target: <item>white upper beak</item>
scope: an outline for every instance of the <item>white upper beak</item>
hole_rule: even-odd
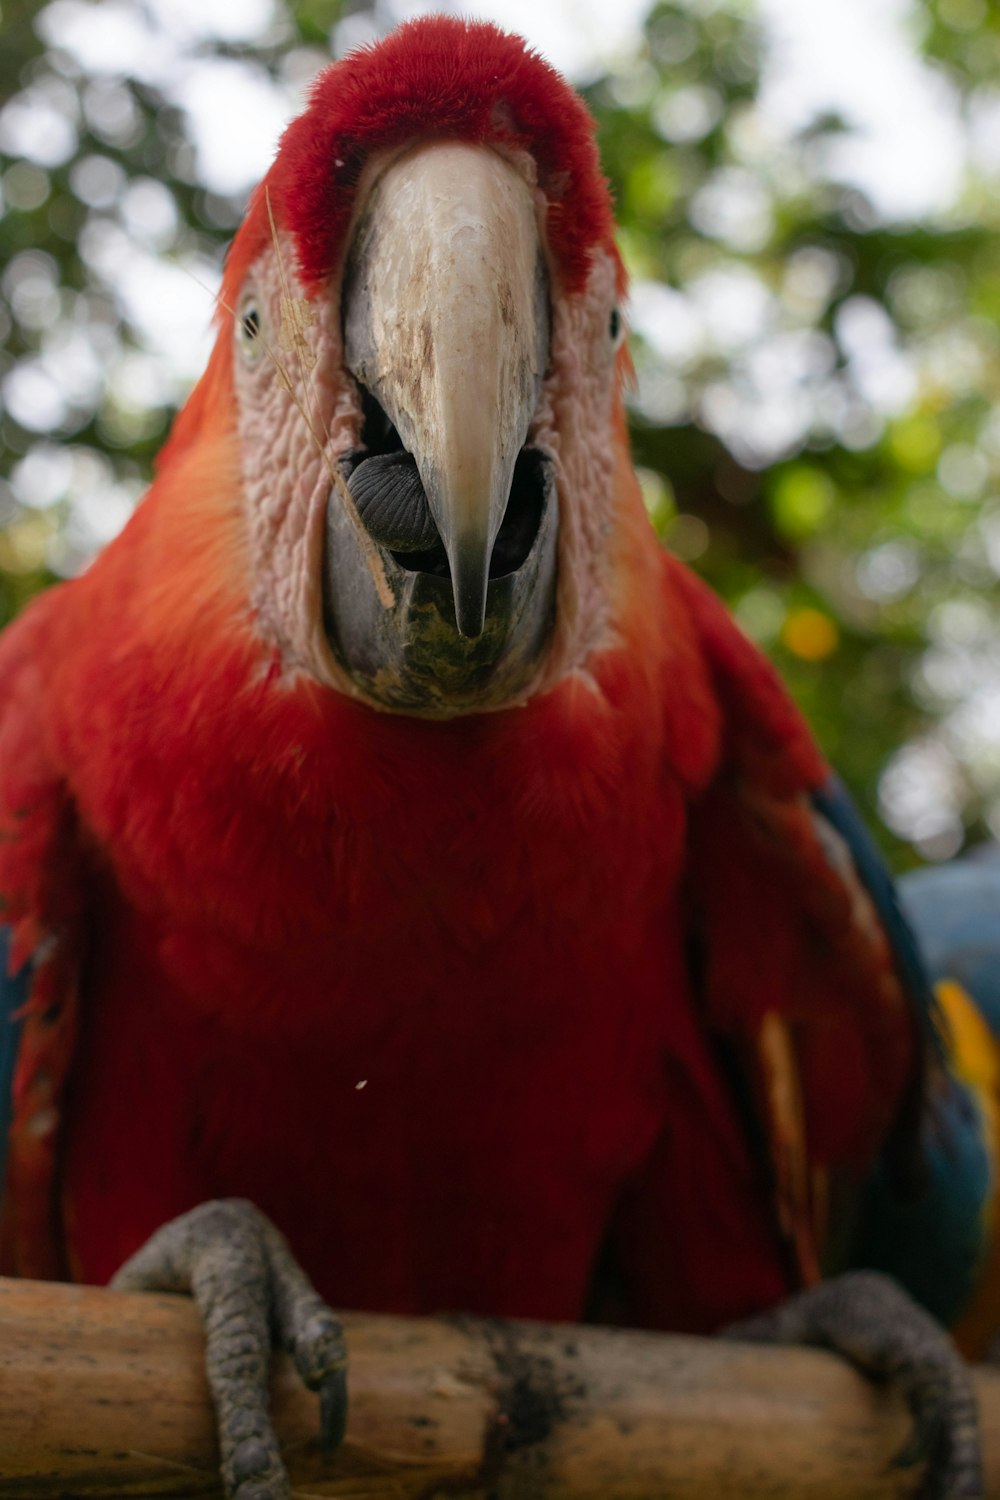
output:
[[[345,350],[348,368],[381,404],[413,458],[450,564],[458,631],[477,637],[483,629],[491,555],[509,497],[515,461],[524,444],[548,358],[547,288],[532,189],[512,165],[486,147],[441,139],[420,144],[392,163],[376,181],[354,235],[344,301]]]

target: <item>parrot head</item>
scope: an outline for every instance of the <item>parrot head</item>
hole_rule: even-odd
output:
[[[254,625],[292,668],[378,707],[439,718],[520,702],[581,662],[608,630],[619,468],[629,466],[621,407],[623,274],[589,114],[572,89],[521,41],[488,24],[433,17],[407,23],[378,45],[352,54],[318,76],[307,111],[291,124],[230,251],[222,287],[219,338],[206,381],[231,383],[247,521]]]

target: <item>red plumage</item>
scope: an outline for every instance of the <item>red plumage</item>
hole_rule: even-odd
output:
[[[275,206],[296,238],[301,276],[310,288],[322,284],[339,262],[360,176],[373,153],[401,148],[413,140],[430,136],[447,136],[530,154],[536,164],[539,187],[547,200],[548,244],[570,291],[580,290],[595,246],[614,251],[614,227],[606,184],[600,170],[592,120],[582,102],[553,69],[519,40],[488,24],[456,22],[444,17],[430,17],[402,25],[376,47],[357,52],[324,72],[313,90],[308,110],[287,128],[276,165],[266,181]],[[258,231],[267,236],[266,213]]]
[[[628,459],[620,399],[609,421],[616,514],[607,588],[612,629],[583,665],[515,707],[436,722],[381,712],[310,677],[265,636],[252,598],[230,342],[224,328],[207,374],[167,447],[155,485],[126,530],[86,575],[39,600],[0,643],[0,885],[20,955],[41,954],[20,1066],[3,1232],[7,1269],[103,1280],[165,1219],[212,1195],[247,1195],[276,1220],[322,1291],[342,1305],[577,1318],[586,1308],[601,1250],[613,1243],[622,1271],[623,1315],[657,1325],[701,1329],[769,1303],[815,1271],[827,1175],[860,1167],[884,1141],[915,1046],[883,938],[854,880],[823,855],[804,798],[826,769],[773,674],[699,583],[656,548]],[[337,276],[366,156],[419,136],[452,135],[533,153],[563,298],[583,297],[592,255],[610,252],[610,213],[584,108],[539,60],[491,27],[438,20],[415,23],[324,74],[267,180],[277,226],[293,235],[313,299]],[[229,302],[268,241],[266,207],[258,194],[226,269]]]

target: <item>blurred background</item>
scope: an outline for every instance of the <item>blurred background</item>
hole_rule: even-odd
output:
[[[638,382],[631,403],[635,447],[648,505],[664,540],[723,594],[746,629],[772,656],[900,868],[1000,833],[1000,7],[983,0],[661,0],[500,0],[453,7],[518,29],[582,89],[596,115],[633,283],[630,316]],[[398,0],[69,0],[0,0],[0,619],[9,619],[40,586],[77,571],[123,524],[144,488],[170,419],[204,364],[223,249],[315,71],[326,61],[424,8]]]

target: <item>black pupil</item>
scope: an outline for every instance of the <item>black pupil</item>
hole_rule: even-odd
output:
[[[248,338],[252,339],[256,338],[260,330],[260,316],[256,308],[250,308],[242,315],[242,327],[245,334]]]
[[[617,308],[611,309],[609,324],[610,337],[612,341],[616,341],[619,335],[621,326],[620,315]]]

